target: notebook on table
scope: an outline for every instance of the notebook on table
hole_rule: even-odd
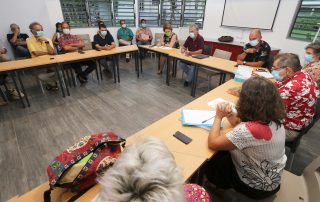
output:
[[[215,117],[216,113],[215,111],[203,110],[183,109],[185,110],[182,110],[182,118],[181,116],[182,124],[185,126],[196,126],[207,127],[211,128],[214,121],[214,117]]]

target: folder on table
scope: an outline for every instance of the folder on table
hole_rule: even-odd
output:
[[[186,109],[182,110],[182,118],[181,116],[182,124],[185,126],[198,126],[207,127],[211,128],[214,121],[214,117],[215,117],[216,113],[215,111],[203,110],[199,110]]]

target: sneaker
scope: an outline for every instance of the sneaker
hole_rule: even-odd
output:
[[[184,83],[184,87],[188,87],[189,83],[190,82],[185,81]]]
[[[130,59],[128,58],[126,58],[126,63],[129,63],[130,61]]]
[[[83,84],[87,82],[87,79],[78,74],[77,77],[81,84]]]
[[[54,86],[48,85],[46,86],[46,90],[51,91],[58,91],[59,89],[57,85]]]
[[[0,101],[0,107],[3,106],[9,105],[8,104],[8,103],[4,101]]]
[[[15,89],[8,89],[8,92],[11,98],[15,100],[21,99],[19,97],[18,91]],[[25,97],[24,96],[24,94],[20,91],[21,98]]]

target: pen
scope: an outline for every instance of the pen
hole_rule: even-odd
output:
[[[216,116],[212,116],[212,117],[201,122],[202,123],[204,123],[214,118]]]

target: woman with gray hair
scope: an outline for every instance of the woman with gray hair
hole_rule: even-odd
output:
[[[102,177],[98,178],[98,181],[102,187],[100,193],[95,197],[94,202],[112,202],[110,201],[119,202],[140,202],[144,201],[153,202],[169,202],[173,201],[178,202],[189,201],[187,202],[200,201],[211,201],[211,200],[207,192],[200,186],[192,184],[183,185],[182,171],[177,166],[173,156],[163,142],[155,138],[150,137],[141,140],[135,144],[128,146],[119,157],[116,162]]]
[[[305,61],[308,63],[303,67],[302,71],[309,74],[317,84],[319,88],[320,86],[320,42],[318,41],[319,42],[314,42],[308,45],[305,49],[306,52],[305,57]]]

